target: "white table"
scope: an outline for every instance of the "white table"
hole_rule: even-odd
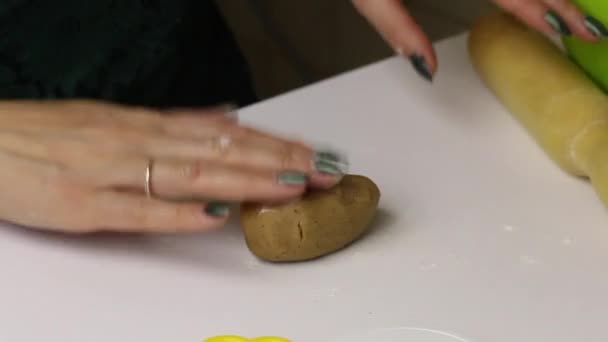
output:
[[[406,61],[396,57],[256,105],[243,111],[241,118],[257,126],[320,142],[330,142],[350,154],[352,172],[371,176],[383,191],[377,228],[369,236],[341,252],[315,262],[281,265],[260,263],[248,251],[236,224],[214,234],[173,237],[126,237],[67,238],[2,226],[0,233],[0,341],[89,342],[127,341],[158,342],[196,342],[220,334],[283,336],[297,342],[332,342],[347,336],[360,336],[378,329],[405,327],[435,330],[459,336],[470,342],[604,342],[608,340],[608,216],[589,184],[562,173],[480,83],[467,60],[464,35],[437,44],[442,68],[433,86],[416,76]],[[459,341],[439,335],[411,330],[407,338],[390,341],[435,342]],[[377,337],[362,339],[368,342],[388,341]]]

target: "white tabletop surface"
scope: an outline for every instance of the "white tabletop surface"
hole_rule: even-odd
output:
[[[319,341],[443,342],[458,341],[483,342],[608,342],[608,214],[587,182],[567,176],[555,166],[481,84],[468,62],[464,35],[437,44],[441,67],[433,86],[416,76],[406,61],[396,57],[247,108],[240,117],[260,127],[319,142],[328,142],[349,154],[352,172],[367,175],[376,181],[382,192],[379,216],[372,233],[349,248],[331,256],[309,263],[278,265],[262,263],[249,254],[237,224],[211,234],[174,237],[114,237],[78,238],[47,235],[9,226],[0,227],[0,341],[89,342],[199,342],[214,335],[231,334],[253,337],[261,335],[283,336],[297,342]],[[384,330],[409,327],[415,330]],[[372,338],[374,330],[385,332]]]

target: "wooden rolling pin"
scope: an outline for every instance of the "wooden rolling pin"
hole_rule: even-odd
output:
[[[501,102],[519,121],[553,161],[569,174],[589,178],[604,204],[608,206],[608,97],[563,52],[546,37],[526,27],[510,15],[500,12],[482,18],[477,22],[469,36],[469,51],[473,65],[482,80]]]

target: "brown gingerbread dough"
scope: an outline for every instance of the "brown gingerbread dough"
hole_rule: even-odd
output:
[[[298,201],[271,207],[258,204],[244,204],[241,209],[241,221],[248,247],[258,258],[273,262],[289,262],[311,260],[340,250],[359,238],[367,231],[376,212],[380,197],[379,187],[370,179],[359,175],[346,175],[339,184],[331,189],[323,191],[312,191],[306,194]]]

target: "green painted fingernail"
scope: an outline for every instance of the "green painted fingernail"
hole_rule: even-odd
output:
[[[314,163],[316,170],[320,173],[327,174],[335,176],[340,176],[344,175],[347,171],[348,165],[345,158],[339,155],[338,153],[329,151],[320,151],[316,153]]]
[[[207,205],[205,209],[205,213],[211,216],[218,217],[225,217],[229,215],[230,213],[230,205],[225,203],[213,202]]]
[[[339,175],[343,174],[343,173],[338,166],[332,163],[324,161],[317,161],[315,165],[318,172],[325,174],[334,175]]]
[[[434,81],[433,80],[433,75],[431,69],[423,55],[414,54],[409,57],[409,58],[412,65],[417,73],[426,80],[430,82]]]
[[[552,26],[555,31],[564,36],[570,36],[572,33],[565,21],[556,13],[551,10],[547,12],[545,16],[545,20]]]
[[[316,158],[319,159],[336,162],[340,162],[340,158],[337,153],[325,151],[320,151],[316,153]]]
[[[304,185],[308,182],[308,176],[305,174],[300,172],[294,171],[288,171],[280,174],[279,173],[278,180],[279,184],[284,185],[293,185],[297,186]]]
[[[591,16],[587,16],[585,20],[585,25],[590,32],[597,37],[608,37],[608,30],[606,27],[602,22],[595,18]]]

